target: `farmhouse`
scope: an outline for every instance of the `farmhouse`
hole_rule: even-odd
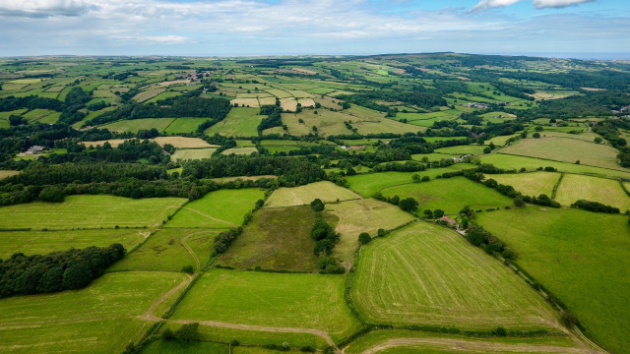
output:
[[[444,221],[450,226],[452,226],[456,224],[456,221],[452,219],[447,216],[443,216],[440,220]]]

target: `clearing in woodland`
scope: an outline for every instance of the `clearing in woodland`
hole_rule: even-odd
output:
[[[368,322],[384,324],[445,326],[462,330],[494,330],[500,325],[508,330],[552,330],[558,326],[555,314],[551,307],[523,281],[497,260],[471,245],[460,235],[451,230],[431,224],[419,222],[362,247],[352,290],[353,302]]]
[[[569,206],[573,203],[579,200],[588,200],[619,208],[622,213],[630,209],[630,198],[626,194],[618,181],[596,177],[568,174],[565,175],[558,188],[555,200],[565,206]]]
[[[520,256],[516,262],[541,284],[561,300],[579,319],[587,334],[599,344],[615,353],[627,353],[630,346],[630,309],[627,303],[627,295],[630,291],[630,279],[627,272],[630,267],[630,259],[627,255],[627,251],[630,247],[630,230],[625,216],[590,212],[573,209],[563,210],[547,208],[529,207],[523,209],[515,209],[477,216],[479,223],[510,246]]]
[[[538,196],[541,194],[545,194],[550,197],[551,197],[554,187],[560,177],[560,173],[540,172],[534,172],[532,173],[506,174],[499,174],[485,175],[485,180],[493,179],[500,184],[512,186],[517,191],[526,196]]]
[[[182,198],[155,198],[135,199],[106,195],[77,195],[66,197],[63,203],[36,202],[0,207],[0,229],[16,229],[23,228],[42,229],[46,228],[51,229],[93,228],[112,228],[116,226],[125,227],[151,227],[158,226],[187,201]]]
[[[360,323],[353,317],[349,308],[344,301],[345,277],[338,275],[300,274],[283,274],[260,272],[249,272],[213,269],[203,275],[182,301],[171,318],[175,320],[194,320],[204,326],[204,321],[214,321],[226,323],[269,327],[314,329],[327,332],[335,341],[345,337],[359,329]]]
[[[279,188],[271,195],[265,204],[265,207],[283,207],[290,206],[309,205],[315,199],[319,198],[325,203],[360,199],[362,197],[347,189],[338,186],[331,182],[323,181],[293,188]]]

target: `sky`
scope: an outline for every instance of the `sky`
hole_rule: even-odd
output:
[[[444,52],[513,54],[522,53],[603,53],[620,53],[619,57],[630,57],[630,0],[293,0],[0,0],[0,56],[63,55],[161,55],[184,56],[242,56],[265,55],[332,54],[354,55],[396,53]]]

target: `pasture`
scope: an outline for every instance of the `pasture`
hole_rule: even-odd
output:
[[[439,209],[443,210],[448,214],[456,214],[467,205],[476,210],[481,209],[494,208],[508,206],[512,205],[512,200],[496,191],[479,183],[470,180],[464,177],[455,177],[448,179],[436,179],[430,182],[416,183],[409,184],[387,188],[381,191],[385,197],[392,197],[397,195],[402,199],[410,197],[416,199],[419,203],[418,211],[421,212],[426,209],[434,210]]]
[[[431,224],[419,222],[373,242],[362,248],[352,290],[354,304],[366,319],[372,323],[404,325],[430,325],[452,327],[464,330],[492,330],[500,326],[510,330],[552,329],[558,326],[554,312],[549,305],[524,282],[498,261],[471,245],[454,231]]]
[[[183,344],[176,341],[157,340],[152,342],[142,352],[142,354],[184,354],[188,353],[221,354],[228,354],[228,345],[208,342],[195,342]]]
[[[45,352],[55,352],[62,348],[64,352],[100,353],[108,353],[122,352],[127,343],[137,340],[145,331],[149,324],[138,319],[150,306],[152,302],[169,289],[185,280],[185,275],[169,272],[119,272],[104,275],[82,290],[66,291],[52,294],[14,297],[0,300],[0,306],[4,309],[0,313],[0,352],[22,353]]]
[[[542,172],[534,172],[530,173],[506,174],[499,174],[485,175],[485,180],[492,179],[496,180],[500,184],[512,186],[517,191],[526,196],[538,196],[541,194],[545,194],[550,197],[552,196],[553,189],[560,177],[560,173]]]
[[[92,246],[103,247],[108,246],[114,243],[120,243],[129,251],[141,242],[150,234],[151,230],[132,230],[97,229],[93,230],[76,230],[54,231],[6,231],[0,232],[0,259],[8,259],[12,254],[20,252],[27,255],[46,254],[55,251],[61,251],[73,248],[81,249]]]
[[[619,208],[622,213],[630,209],[630,197],[627,196],[618,181],[594,177],[569,174],[566,174],[558,188],[555,200],[564,206],[568,206],[577,201],[583,199],[597,202]]]
[[[353,261],[355,250],[359,247],[358,235],[363,232],[367,232],[373,237],[377,235],[378,229],[390,230],[409,222],[415,219],[411,215],[403,211],[399,207],[373,199],[362,199],[327,205],[325,210],[327,214],[332,214],[337,219],[335,231],[340,233],[341,237],[339,242],[334,249],[334,255],[342,259],[345,265],[350,265]]]
[[[102,228],[127,227],[154,227],[159,225],[185,203],[187,199],[177,198],[156,198],[134,199],[105,195],[77,195],[66,197],[64,202],[60,203],[36,202],[0,207],[0,229],[16,229],[21,228],[44,229]]]
[[[176,136],[170,137],[157,137],[151,140],[162,146],[169,144],[173,146],[178,149],[185,149],[208,148],[218,148],[218,146],[209,144],[205,141],[201,139],[197,138],[193,138]]]
[[[235,190],[223,189],[208,193],[202,198],[189,203],[184,206],[166,223],[165,227],[188,227],[219,228],[224,229],[234,227],[241,225],[245,214],[253,209],[257,200],[264,199],[264,191],[256,189],[237,189]]]
[[[539,139],[523,139],[512,145],[501,149],[501,153],[541,158],[558,161],[574,163],[579,160],[581,164],[625,171],[630,173],[630,170],[624,168],[617,164],[617,157],[618,151],[610,146],[596,144],[575,139],[555,138],[541,138]]]
[[[314,199],[319,198],[325,203],[329,203],[337,201],[342,201],[360,199],[361,197],[348,189],[338,186],[331,182],[323,181],[293,188],[280,188],[275,190],[265,203],[265,207],[281,207],[305,205],[309,205]]]
[[[211,158],[213,153],[218,149],[215,148],[197,148],[193,149],[178,149],[172,154],[171,159],[175,161],[180,160],[195,160],[200,159]]]
[[[247,272],[213,269],[203,275],[182,301],[171,318],[175,320],[188,320],[211,321],[269,327],[288,327],[318,329],[329,333],[332,338],[338,340],[358,330],[360,323],[352,315],[344,300],[345,278],[339,275],[297,274],[284,274],[257,272]]]
[[[238,237],[228,250],[217,259],[216,263],[222,265],[244,270],[259,267],[270,270],[285,270],[307,272],[316,272],[316,263],[317,257],[312,253],[315,243],[311,238],[311,230],[315,222],[315,214],[309,206],[298,206],[300,207],[276,208],[265,208],[255,213],[251,224],[246,227],[242,235]]]
[[[580,173],[605,177],[622,177],[627,178],[628,174],[627,172],[602,168],[584,165],[582,164],[578,165],[573,163],[569,163],[546,160],[536,158],[513,155],[510,155],[498,153],[499,154],[491,154],[480,157],[481,162],[495,165],[497,167],[508,169],[513,169],[520,170],[521,168],[525,168],[531,171],[543,167],[543,168],[548,166],[553,167],[562,172]]]
[[[206,118],[175,118],[175,120],[170,123],[164,130],[165,133],[170,134],[195,133],[198,127],[208,119]]]
[[[140,130],[145,130],[154,128],[161,132],[165,130],[176,118],[145,118],[143,119],[125,120],[112,123],[100,126],[100,128],[104,128],[114,132],[120,132],[118,133],[129,132],[136,133]]]
[[[257,136],[258,134],[257,127],[265,117],[258,114],[260,110],[257,108],[232,108],[226,118],[207,129],[204,133],[207,135],[212,136],[216,133],[227,136],[244,137]]]
[[[596,213],[573,209],[563,210],[528,207],[523,209],[478,215],[478,222],[493,234],[497,235],[519,254],[518,264],[555,295],[562,300],[581,322],[589,336],[599,344],[616,353],[625,353],[630,346],[630,337],[626,335],[630,330],[630,309],[627,305],[627,295],[630,291],[630,278],[627,274],[630,264],[628,253],[630,242],[627,220],[625,216]]]
[[[229,155],[233,154],[238,155],[251,155],[252,153],[256,153],[259,151],[254,147],[244,147],[242,148],[233,148],[227,149],[222,152],[223,155]]]
[[[422,177],[428,176],[432,179],[446,172],[453,172],[477,167],[475,165],[464,163],[458,163],[446,168],[441,168],[429,169],[425,171],[415,172],[388,172],[374,173],[351,176],[346,178],[349,184],[351,189],[366,197],[372,196],[377,192],[385,188],[398,185],[412,183],[413,181],[412,177],[415,173]]]
[[[483,154],[486,146],[481,145],[460,145],[458,146],[453,146],[442,148],[436,149],[435,152],[438,153],[446,154],[467,155],[467,154],[474,155]]]

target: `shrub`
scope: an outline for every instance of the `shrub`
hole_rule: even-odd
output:
[[[182,272],[189,274],[193,274],[194,273],[194,269],[192,265],[187,265],[182,268]]]
[[[188,323],[190,324],[185,324],[178,330],[173,334],[178,341],[186,343],[199,339],[198,327],[199,329],[199,323]]]
[[[316,212],[320,212],[324,210],[325,206],[321,199],[317,198],[310,203],[311,208]]]
[[[358,240],[361,244],[366,244],[370,242],[372,238],[371,237],[368,232],[364,232],[359,235]]]

